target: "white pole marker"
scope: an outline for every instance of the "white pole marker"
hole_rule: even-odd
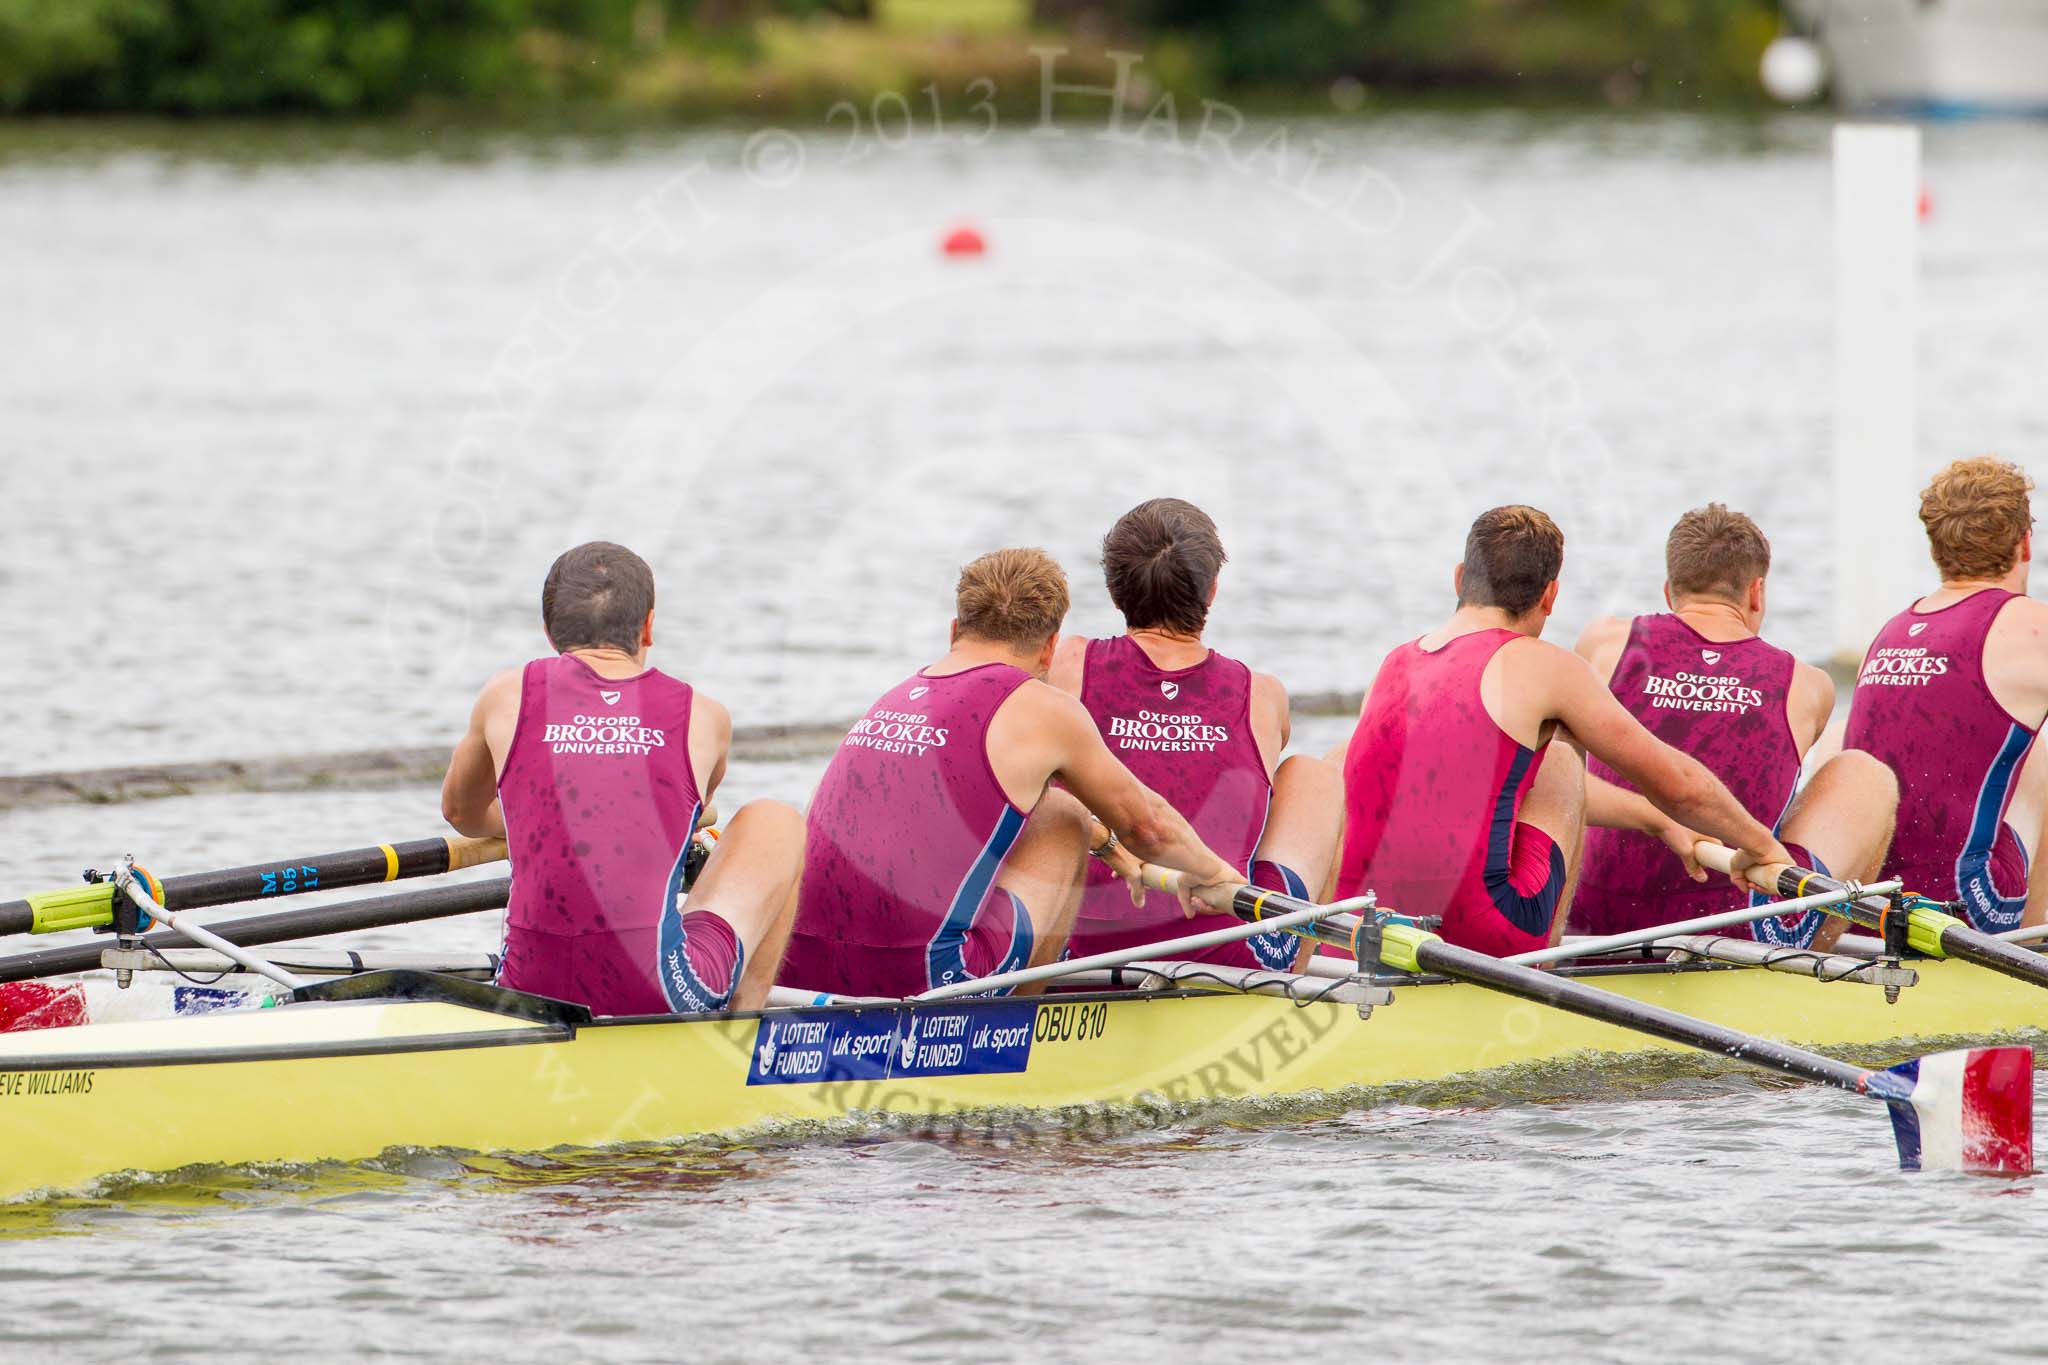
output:
[[[1833,135],[1836,273],[1835,406],[1833,445],[1836,560],[1834,651],[1838,662],[1854,668],[1882,623],[1903,608],[1930,575],[1923,530],[1917,520],[1917,495],[1925,474],[1918,449],[1917,350],[1921,172],[1919,128],[1899,125],[1839,124]]]

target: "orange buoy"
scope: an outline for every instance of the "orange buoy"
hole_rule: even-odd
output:
[[[981,256],[986,250],[986,242],[981,232],[971,225],[962,225],[955,228],[944,237],[941,250],[949,257]]]
[[[1919,218],[1923,221],[1931,219],[1934,211],[1934,201],[1930,190],[1923,186],[1919,194],[1917,208]]]

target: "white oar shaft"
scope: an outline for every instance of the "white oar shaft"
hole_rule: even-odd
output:
[[[1608,936],[1582,939],[1502,958],[1507,962],[1519,965],[1536,965],[1569,958],[1597,956],[1657,941],[1662,938],[1704,933],[1769,918],[1847,902],[1871,894],[1887,894],[1900,889],[1902,883],[1894,880],[1858,889],[1825,893],[1754,907],[1748,907]]]
[[[141,887],[128,869],[124,868],[120,874],[120,888],[151,918],[203,947],[218,953],[249,971],[262,975],[294,991],[307,984],[304,980],[237,945],[188,919],[186,913],[173,913],[156,904]]]
[[[953,983],[908,998],[916,1000],[942,1000],[992,992],[1054,979],[1087,970],[1122,966],[1133,962],[1171,958],[1195,950],[1238,941],[1323,920],[1334,915],[1370,911],[1375,903],[1367,897],[1304,909],[1252,922],[1111,952]]]

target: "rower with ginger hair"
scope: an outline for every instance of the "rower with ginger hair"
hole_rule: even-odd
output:
[[[1882,627],[1862,663],[1844,738],[1846,749],[1870,754],[1897,772],[1901,794],[1896,832],[1883,874],[1904,879],[1908,891],[1959,902],[1972,926],[1990,934],[2048,921],[2048,881],[2040,858],[2048,809],[2048,761],[2036,740],[2048,715],[2048,605],[2027,596],[2032,553],[2031,479],[2014,463],[1979,457],[1955,462],[1936,475],[1922,494],[1920,513],[1941,583]]]

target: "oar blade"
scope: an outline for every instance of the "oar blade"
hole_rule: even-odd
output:
[[[1887,1072],[1910,1086],[1910,1095],[1890,1107],[1902,1168],[1997,1174],[2030,1174],[2033,1170],[2033,1054],[2026,1045],[1958,1050],[1924,1056]]]

